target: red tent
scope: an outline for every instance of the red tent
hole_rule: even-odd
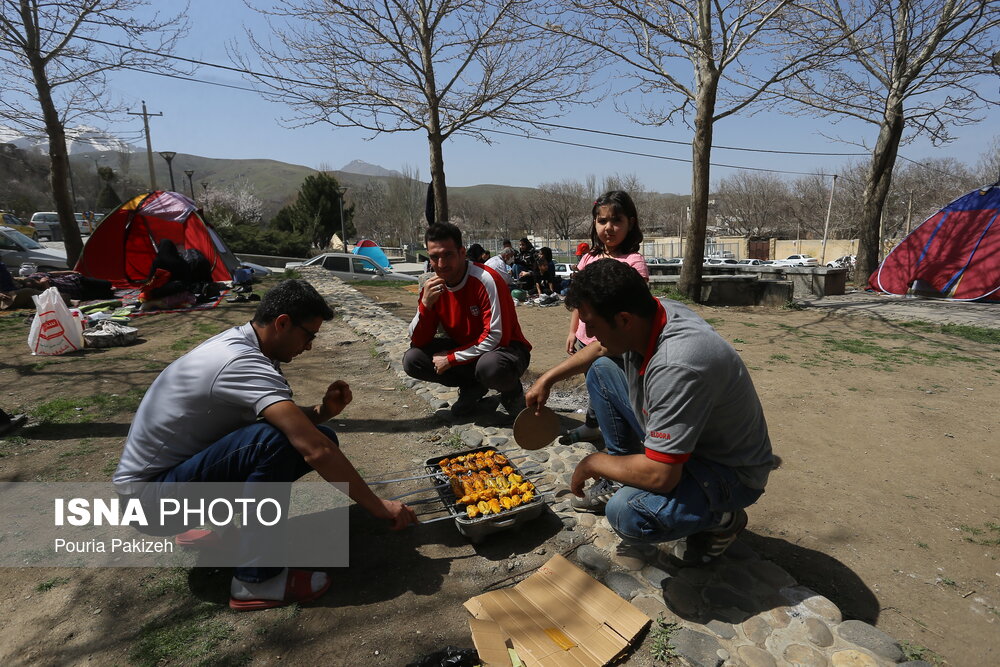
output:
[[[869,279],[869,289],[897,295],[913,294],[960,301],[983,300],[998,300],[1000,294],[1000,183],[989,187],[973,191],[953,201],[915,229],[889,253]]]
[[[138,286],[147,280],[160,240],[171,239],[179,249],[197,249],[207,258],[212,267],[212,278],[216,281],[231,281],[233,270],[239,266],[239,262],[212,227],[199,216],[194,202],[179,192],[157,191],[135,197],[106,216],[87,242],[74,270],[87,276],[111,281],[117,289]]]

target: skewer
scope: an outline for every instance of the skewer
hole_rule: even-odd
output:
[[[445,500],[438,496],[428,498],[420,499],[410,502],[406,502],[405,504],[412,507],[412,506],[430,503],[443,503],[447,506],[449,503],[446,498]],[[543,489],[536,487],[539,492],[535,497],[554,493],[555,487]]]
[[[423,470],[427,466],[418,466],[418,467],[397,471],[382,474],[387,476],[407,473],[409,472]],[[367,481],[366,483],[370,485],[381,483],[387,483],[390,481],[405,481],[408,479],[418,479],[419,477],[415,478],[408,478],[400,480],[383,480]],[[503,450],[495,449],[496,452],[506,455],[509,452],[516,452],[521,450],[515,449]],[[519,460],[530,457],[527,454],[514,457],[506,457],[510,460]],[[449,458],[451,457],[443,456],[441,458]]]
[[[458,515],[453,515],[449,514],[449,515],[436,518],[425,521],[421,521],[420,524],[423,525],[445,520],[454,520]],[[546,494],[537,494],[534,498],[540,498],[547,495],[551,495],[551,493]],[[503,513],[495,515],[498,516],[503,516]]]

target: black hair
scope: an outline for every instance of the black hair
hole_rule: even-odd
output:
[[[299,279],[281,281],[264,295],[254,315],[253,323],[260,325],[270,324],[280,315],[288,315],[294,323],[300,324],[307,320],[319,317],[328,322],[335,316],[331,307],[309,282]]]
[[[485,255],[487,254],[485,249],[479,243],[474,243],[467,248],[467,257],[472,261],[478,263],[483,263],[486,259]]]
[[[438,242],[445,241],[450,239],[454,241],[457,248],[463,246],[462,241],[462,232],[456,225],[446,222],[437,222],[428,226],[425,236],[425,243],[432,241]]]
[[[538,254],[542,256],[547,262],[552,263],[553,259],[552,251],[550,247],[543,247],[538,250]]]
[[[510,239],[503,239],[501,243],[502,248],[503,247],[512,247],[512,243]]]
[[[589,264],[582,270],[574,274],[564,303],[569,310],[577,309],[586,302],[594,312],[614,326],[614,316],[621,312],[628,312],[651,321],[656,311],[657,305],[643,277],[629,264],[613,259],[602,259]]]
[[[519,243],[523,243],[523,244],[527,245],[528,248],[533,248],[533,245],[527,237],[524,237],[519,240]]]
[[[636,206],[628,193],[621,190],[614,190],[601,195],[594,203],[592,209],[591,244],[590,255],[597,256],[604,254],[606,250],[603,243],[598,236],[596,226],[596,220],[600,206],[610,206],[615,214],[623,214],[630,220],[631,224],[629,231],[624,240],[617,246],[617,254],[624,255],[638,252],[644,237],[640,227]]]

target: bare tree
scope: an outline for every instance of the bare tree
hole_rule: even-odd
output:
[[[738,171],[720,180],[716,190],[719,202],[718,222],[723,226],[725,233],[755,238],[768,237],[777,235],[787,227],[789,208],[790,192],[787,183],[773,174],[758,172]]]
[[[499,239],[511,239],[515,236],[521,236],[526,229],[526,220],[527,214],[523,198],[506,191],[500,191],[492,196],[489,203],[489,215],[494,224],[494,229]]]
[[[981,185],[986,185],[996,183],[1000,180],[1000,135],[994,135],[992,140],[981,155],[976,168],[976,174]]]
[[[558,31],[574,33],[577,38],[627,65],[635,83],[634,90],[643,95],[640,108],[624,108],[631,117],[646,124],[659,125],[679,119],[685,122],[693,115],[691,207],[685,259],[680,277],[679,290],[700,301],[700,275],[709,211],[710,163],[714,124],[725,117],[749,110],[767,90],[812,64],[819,54],[812,43],[789,41],[777,28],[778,21],[791,4],[791,0],[692,0],[684,3],[673,0],[563,0],[576,19],[575,25],[554,26]],[[661,106],[645,105],[658,94],[665,94],[674,100]]]
[[[560,239],[569,239],[579,234],[588,221],[592,202],[584,184],[573,180],[565,179],[558,182],[540,184],[532,199],[531,206],[535,230],[541,230]]]
[[[423,130],[427,136],[437,220],[449,220],[443,149],[444,141],[458,133],[489,141],[482,125],[522,126],[553,117],[566,105],[583,102],[594,62],[580,45],[543,29],[547,0],[385,0],[290,0],[260,12],[270,18],[271,40],[250,33],[250,44],[274,77],[257,77],[275,99],[288,103],[296,113],[292,124],[326,122],[339,127],[361,127],[376,133]],[[246,64],[246,57],[234,51],[234,58]]]
[[[47,138],[51,165],[50,180],[56,210],[59,216],[69,263],[74,264],[83,248],[68,184],[69,163],[66,142],[67,123],[86,117],[106,119],[118,110],[107,93],[106,78],[108,72],[116,69],[165,70],[174,68],[163,56],[151,54],[169,52],[187,24],[181,17],[164,18],[146,9],[151,3],[142,0],[3,0],[0,12],[0,118],[30,136]],[[122,42],[121,47],[111,44],[115,40]]]
[[[404,164],[401,170],[401,176],[389,180],[387,186],[387,214],[392,231],[391,236],[397,244],[414,243],[421,237],[422,218],[426,185],[420,181],[420,171],[408,164]]]
[[[810,0],[785,27],[801,39],[817,43],[839,42],[844,45],[844,59],[831,59],[800,75],[784,89],[784,95],[812,113],[858,119],[879,128],[864,183],[857,264],[859,275],[870,275],[880,259],[880,225],[900,144],[926,134],[937,145],[951,140],[948,127],[978,122],[981,108],[990,103],[984,86],[977,86],[981,77],[996,72],[991,60],[997,49],[1000,24],[1000,0]]]

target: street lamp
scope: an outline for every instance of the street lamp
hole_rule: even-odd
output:
[[[176,191],[172,169],[172,161],[176,155],[176,152],[172,151],[160,151],[159,155],[167,162],[171,185],[171,191]]]
[[[184,172],[188,179],[189,183],[189,187],[191,195],[192,201],[195,196],[194,194],[192,178],[193,176],[194,170],[189,169],[184,171]]]
[[[347,252],[346,238],[345,229],[343,209],[343,198],[349,188],[345,186],[340,186],[336,189],[339,195],[338,199],[339,205],[341,229],[341,238],[344,248],[344,252]]]

